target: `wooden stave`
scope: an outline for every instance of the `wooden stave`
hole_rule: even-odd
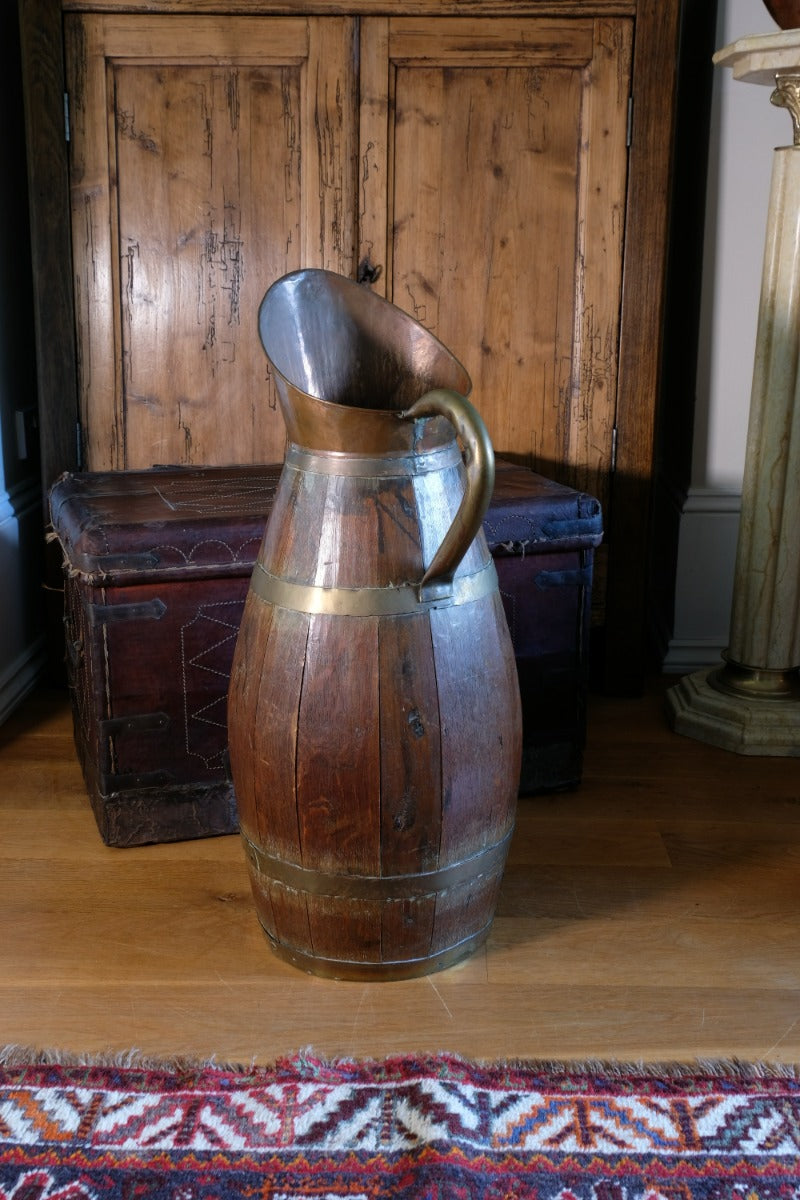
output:
[[[231,678],[230,702],[239,715],[231,739],[231,760],[244,841],[306,869],[341,876],[343,894],[351,878],[419,878],[480,857],[492,845],[507,841],[513,827],[521,749],[521,722],[513,652],[496,583],[489,594],[456,606],[424,606],[411,614],[346,617],[292,611],[266,602],[250,588]],[[307,971],[336,978],[403,979],[451,965],[477,948],[491,929],[506,853],[489,873],[477,868],[463,881],[410,897],[399,894],[379,901],[303,892],[248,865],[257,914],[275,953]],[[258,563],[292,581],[320,578],[319,547],[325,543],[325,514],[337,521],[387,491],[403,512],[419,507],[444,511],[419,538],[392,519],[394,554],[387,552],[384,522],[380,555],[360,555],[357,562],[336,559],[325,578],[325,587],[370,586],[377,597],[388,579],[418,575],[459,505],[461,465],[418,479],[321,476],[285,469]],[[492,678],[484,680],[484,704],[464,712],[469,693],[457,664],[469,652],[474,673],[494,661]],[[475,541],[458,572],[493,567],[482,533]],[[349,729],[327,722],[333,683],[344,693],[340,711],[348,715]],[[488,823],[473,792],[475,778],[494,801]],[[484,743],[487,730],[502,730],[509,743],[499,750]],[[256,648],[261,665],[257,688],[246,657]],[[382,711],[381,697],[393,701],[392,714]],[[323,531],[316,541],[307,534],[316,527]]]

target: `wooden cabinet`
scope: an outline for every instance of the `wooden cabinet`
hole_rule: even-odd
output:
[[[648,498],[658,375],[678,0],[598,0],[594,3],[421,0],[384,7],[368,3],[233,3],[222,16],[208,3],[64,0],[21,0],[31,114],[43,107],[32,81],[44,56],[55,71],[63,58],[70,117],[68,165],[59,151],[71,199],[60,216],[71,237],[71,255],[60,257],[73,282],[62,312],[74,311],[74,361],[63,345],[60,360],[75,402],[84,467],[93,469],[277,460],[285,439],[255,321],[260,300],[272,280],[300,266],[322,266],[356,276],[417,317],[463,360],[497,452],[600,497],[606,517],[607,543],[596,579],[596,625],[604,635],[605,682],[623,691],[641,672]],[[67,416],[54,417],[53,368],[41,368],[46,481],[76,460]],[[55,136],[49,133],[51,180],[58,181]],[[41,320],[55,320],[40,287]],[[49,14],[52,37],[43,45],[40,25]],[[52,250],[52,222],[43,237]]]
[[[608,505],[616,405],[616,363],[620,316],[632,30],[630,18],[528,18],[365,20],[362,30],[361,75],[364,97],[360,129],[361,256],[383,267],[378,284],[392,301],[414,315],[456,353],[472,375],[473,395],[498,452],[595,495]]]
[[[326,266],[352,276],[359,261],[380,270],[374,286],[432,330],[466,365],[496,449],[608,500],[615,411],[632,29],[630,19],[478,18],[363,18],[357,34],[353,18],[151,16],[70,13],[65,23],[71,126],[70,167],[82,430],[85,462],[90,469],[147,467],[157,462],[196,464],[279,460],[284,438],[254,320],[264,290],[283,273],[302,266]]]
[[[286,272],[310,264],[350,274],[354,255],[356,111],[355,22],[348,18],[197,17],[70,13],[64,23],[70,115],[70,175],[79,390],[84,462],[92,470],[150,467],[155,464],[225,464],[280,461],[286,440],[257,330],[257,310],[268,285]]]

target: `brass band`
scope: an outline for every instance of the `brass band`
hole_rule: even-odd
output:
[[[708,674],[707,679],[708,684],[719,692],[751,700],[788,701],[795,703],[800,699],[800,671],[797,667],[783,669],[757,668],[737,663],[724,652],[722,656],[725,662],[724,666]]]
[[[480,570],[468,575],[456,576],[453,581],[451,594],[421,601],[418,586],[411,584],[382,587],[354,588],[328,587],[296,583],[271,574],[259,564],[254,568],[250,588],[264,602],[292,611],[354,617],[405,615],[474,602],[489,595],[498,588],[497,573],[491,558]]]
[[[387,876],[368,876],[326,873],[275,857],[256,845],[242,832],[242,838],[249,865],[257,874],[293,890],[317,896],[334,896],[338,898],[368,901],[406,900],[441,893],[464,883],[473,882],[480,877],[499,873],[503,869],[513,831],[513,827],[502,839],[488,848],[459,862],[432,872]]]
[[[457,443],[453,440],[450,444],[430,451],[411,454],[376,456],[358,455],[341,452],[320,453],[306,450],[291,443],[284,459],[286,467],[307,473],[360,478],[405,478],[432,473],[461,464],[463,460]]]
[[[450,967],[472,954],[487,938],[492,924],[491,919],[483,928],[453,945],[424,957],[400,960],[380,961],[336,959],[315,954],[278,941],[262,924],[262,928],[274,953],[282,959],[299,968],[325,978],[367,982],[371,981],[411,979]]]

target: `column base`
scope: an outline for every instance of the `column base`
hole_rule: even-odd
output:
[[[778,701],[771,699],[754,699],[722,692],[708,682],[709,677],[720,669],[715,668],[683,677],[666,695],[669,723],[676,732],[739,754],[758,756],[800,756],[800,700],[795,698]]]

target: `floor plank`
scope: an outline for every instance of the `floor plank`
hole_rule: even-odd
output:
[[[338,983],[305,975],[272,956],[255,920],[239,839],[230,837],[124,850],[105,848],[96,830],[73,745],[67,694],[35,693],[0,731],[0,1041],[84,1052],[127,1050],[263,1062],[309,1047],[322,1054],[366,1056],[417,1050],[450,1050],[476,1058],[602,1058],[663,1060],[726,1057],[800,1062],[800,767],[796,759],[745,758],[675,735],[666,726],[661,679],[640,699],[591,698],[584,781],[572,792],[523,799],[494,927],[487,944],[465,963],[420,980],[377,984]]]

